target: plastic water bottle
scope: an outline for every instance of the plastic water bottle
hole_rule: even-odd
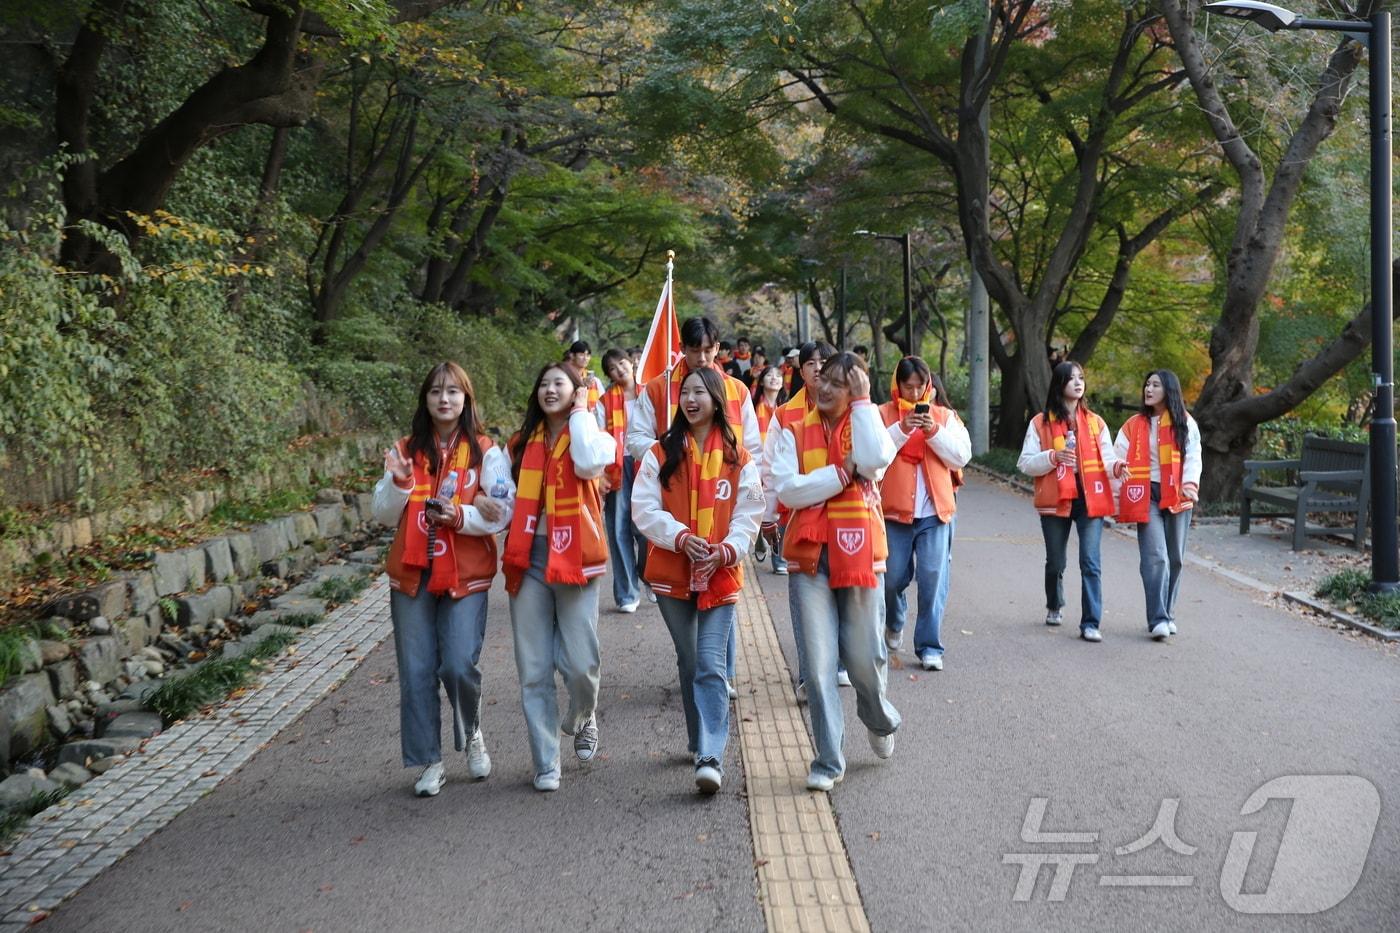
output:
[[[1074,451],[1076,448],[1076,433],[1074,429],[1069,429],[1066,434],[1065,445],[1065,450]]]
[[[490,497],[499,500],[506,500],[509,495],[509,491],[503,477],[498,475],[489,492]]]
[[[458,472],[454,469],[448,473],[440,485],[436,499],[445,505],[450,503],[457,490],[458,480]]]

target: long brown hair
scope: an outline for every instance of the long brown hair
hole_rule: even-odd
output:
[[[724,462],[731,465],[738,462],[737,440],[727,418],[725,385],[719,373],[711,368],[692,370],[684,379],[698,377],[714,403],[714,414],[711,430],[718,430],[723,441]],[[690,424],[682,409],[678,404],[672,424],[659,440],[666,461],[661,465],[658,477],[661,486],[668,489],[670,481],[685,459],[686,447],[690,432]]]
[[[420,452],[427,460],[430,474],[437,475],[440,456],[433,418],[428,408],[427,393],[442,377],[448,377],[462,388],[465,398],[459,424],[462,440],[470,447],[470,468],[479,468],[483,455],[479,439],[481,421],[476,405],[474,389],[467,373],[456,362],[444,361],[434,366],[428,373],[419,390],[418,405],[413,417],[408,448],[409,459],[413,460]]]
[[[547,363],[541,368],[532,384],[522,424],[511,445],[512,474],[517,481],[525,449],[536,429],[546,418],[539,401],[539,388],[545,373],[556,368],[565,374],[573,386],[575,391],[584,384],[570,366],[561,361]]]

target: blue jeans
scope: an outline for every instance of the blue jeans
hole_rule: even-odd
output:
[[[1060,610],[1065,604],[1063,589],[1063,577],[1066,565],[1068,540],[1072,526],[1077,529],[1079,541],[1079,565],[1081,580],[1081,629],[1087,626],[1099,627],[1102,611],[1100,544],[1104,519],[1088,517],[1082,496],[1075,500],[1069,517],[1041,516],[1041,526],[1046,548],[1045,579],[1046,607],[1050,610]]]
[[[1159,507],[1159,484],[1151,483],[1151,504],[1148,521],[1137,525],[1140,569],[1145,594],[1147,623],[1149,630],[1157,624],[1174,621],[1174,607],[1178,595],[1191,514],[1190,510],[1175,514]]]
[[[906,588],[918,576],[917,614],[914,635],[914,653],[921,658],[926,651],[942,656],[941,628],[949,587],[953,522],[944,523],[936,515],[917,519],[909,524],[887,520],[885,524],[889,551],[885,581],[886,628],[897,635],[905,629],[907,611]]]
[[[826,552],[824,547],[816,574],[792,574],[789,585],[795,620],[800,617],[802,640],[805,645],[809,705],[816,753],[811,770],[833,777],[844,774],[845,762],[842,752],[844,729],[844,710],[837,686],[838,663],[844,663],[856,695],[858,719],[871,731],[881,736],[895,733],[902,719],[886,696],[888,654],[883,640],[884,616],[883,580],[876,588],[852,587],[831,590]]]
[[[631,519],[631,504],[634,460],[629,456],[623,459],[621,487],[608,493],[604,502],[606,527],[611,563],[613,596],[617,606],[637,603],[640,599],[640,576],[645,554],[645,539],[637,533]]]
[[[697,765],[703,762],[722,770],[729,729],[729,704],[725,671],[727,646],[735,625],[735,605],[727,604],[700,611],[694,599],[682,600],[658,594],[658,606],[668,628],[675,647],[688,740],[688,748],[694,754]]]
[[[536,774],[559,770],[559,730],[572,734],[594,715],[599,690],[600,656],[597,630],[599,579],[594,577],[586,586],[545,583],[544,570],[549,534],[536,535],[531,552],[531,564],[518,591],[510,600],[514,647],[531,753]],[[562,678],[568,698],[568,710],[561,724],[556,695],[555,670]]]
[[[487,592],[474,593],[459,599],[434,596],[427,591],[428,572],[424,571],[417,595],[412,598],[396,590],[390,593],[391,616],[394,630],[400,698],[401,751],[404,767],[423,767],[442,760],[439,682],[445,690],[453,715],[454,748],[461,752],[479,725],[481,674],[478,665],[487,619]]]

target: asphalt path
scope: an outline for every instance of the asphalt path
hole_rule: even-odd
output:
[[[926,674],[912,658],[912,631],[891,666],[888,693],[904,718],[893,759],[879,763],[869,751],[846,689],[848,775],[832,799],[873,930],[935,929],[1398,929],[1400,911],[1400,661],[1394,648],[1333,628],[1188,565],[1177,611],[1180,633],[1164,645],[1148,639],[1135,541],[1116,534],[1103,535],[1104,641],[1095,645],[1078,639],[1077,544],[1071,546],[1065,626],[1044,626],[1043,543],[1028,497],[975,477],[960,493],[952,586],[943,630],[946,670]],[[1287,775],[1347,775],[1363,777],[1378,790],[1382,805],[1367,859],[1353,891],[1335,907],[1310,915],[1240,914],[1223,897],[1222,869],[1235,832],[1258,833],[1242,892],[1264,895],[1279,853],[1291,801],[1279,798],[1242,817],[1245,800],[1266,782]],[[1300,818],[1293,841],[1324,853],[1300,887],[1345,892],[1348,831],[1368,821],[1340,811],[1340,793],[1322,811],[1331,833],[1307,835]],[[1027,854],[1099,856],[1097,862],[1074,865],[1062,900],[1050,900],[1054,863],[1042,868],[1029,899],[1015,899],[1022,866],[1003,857]],[[1143,838],[1171,799],[1176,800],[1175,830],[1189,857],[1158,842],[1121,857],[1114,850]],[[1021,834],[1033,798],[1045,799],[1041,832],[1098,834],[1092,843],[1027,844]],[[1102,883],[1103,876],[1191,878],[1173,888]],[[787,652],[793,657],[786,599],[768,599]],[[783,589],[781,579],[765,573],[760,582],[767,593]]]
[[[1096,646],[1077,639],[1078,584],[1072,555],[1065,627],[1044,627],[1039,525],[1026,497],[975,477],[962,492],[942,673],[918,671],[907,646],[891,663],[889,693],[905,718],[892,760],[873,758],[846,690],[848,771],[831,800],[874,929],[1394,929],[1400,913],[1400,807],[1393,792],[1400,766],[1400,663],[1394,648],[1341,632],[1188,566],[1178,616],[1181,633],[1165,645],[1147,639],[1134,542],[1104,535],[1105,640]],[[724,792],[709,801],[694,796],[669,640],[653,605],[630,617],[610,612],[606,584],[600,626],[604,657],[600,757],[587,767],[567,759],[561,792],[533,792],[503,592],[493,591],[486,649],[484,726],[495,768],[487,782],[469,783],[461,756],[449,756],[449,783],[435,800],[411,797],[412,773],[399,768],[392,639],[371,654],[351,678],[222,785],[57,910],[43,927],[58,930],[761,930],[762,926],[737,745],[731,744]],[[1349,858],[1365,858],[1356,884],[1340,903],[1316,914],[1242,913],[1230,904],[1277,912],[1279,891],[1347,892]],[[784,580],[761,567],[758,581],[790,662],[794,659]],[[1257,788],[1290,775],[1350,777],[1304,779],[1304,800],[1274,799],[1248,815],[1240,812]],[[1233,838],[1256,833],[1242,884],[1222,877]],[[1121,855],[1157,821],[1166,801],[1179,852],[1160,841]],[[1382,804],[1368,848],[1356,839],[1368,822],[1362,785],[1375,786]],[[1027,854],[1051,859],[1019,899],[1018,883]],[[1079,842],[1023,841],[1036,832],[1081,834]],[[1057,856],[1068,866],[1062,898],[1051,888]]]

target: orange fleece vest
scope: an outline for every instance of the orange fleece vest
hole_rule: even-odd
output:
[[[649,542],[644,577],[657,593],[679,599],[690,599],[690,560],[682,553],[658,547]],[[704,537],[712,543],[721,543],[727,537],[735,503],[741,493],[740,478],[743,469],[751,460],[747,450],[739,445],[737,464],[723,464],[717,486],[710,534]],[[684,466],[673,474],[669,488],[661,486],[662,508],[684,525],[690,513],[690,489],[687,470]],[[719,604],[736,602],[743,583],[742,565],[719,568],[709,582],[712,590],[727,592]],[[651,447],[659,466],[664,464],[665,457],[659,442]]]
[[[1104,517],[1114,514],[1115,508],[1111,484],[1101,457],[1099,439],[1104,428],[1103,420],[1080,403],[1077,411],[1076,448],[1079,458],[1078,470],[1083,486],[1087,514],[1091,517]],[[1039,514],[1069,517],[1076,496],[1064,497],[1061,493],[1061,466],[1035,479],[1033,504]],[[1059,449],[1064,445],[1064,435],[1048,422],[1042,412],[1032,418],[1043,451]]]
[[[494,536],[479,536],[450,531],[439,525],[437,534],[454,534],[453,549],[456,559],[458,582],[446,595],[455,599],[489,589],[497,569],[497,544]],[[405,528],[408,512],[406,508],[386,559],[386,569],[392,588],[412,597],[416,596],[421,583],[421,569],[406,568],[403,563]],[[479,489],[481,469],[477,467],[470,469],[460,483],[456,502],[469,505]],[[477,436],[483,456],[494,444],[487,436]],[[407,459],[408,436],[398,442],[399,453]],[[418,477],[415,469],[415,494],[427,495],[427,488],[419,489]]]
[[[914,520],[916,489],[915,468],[921,469],[938,518],[943,523],[949,523],[956,511],[955,487],[952,472],[935,452],[924,442],[922,459],[917,465],[898,455],[887,469],[881,485],[882,509],[887,520],[910,525]],[[897,402],[890,401],[880,405],[881,417],[887,427],[898,422],[900,418]],[[951,409],[932,404],[929,412],[940,429],[947,424],[952,413]]]

